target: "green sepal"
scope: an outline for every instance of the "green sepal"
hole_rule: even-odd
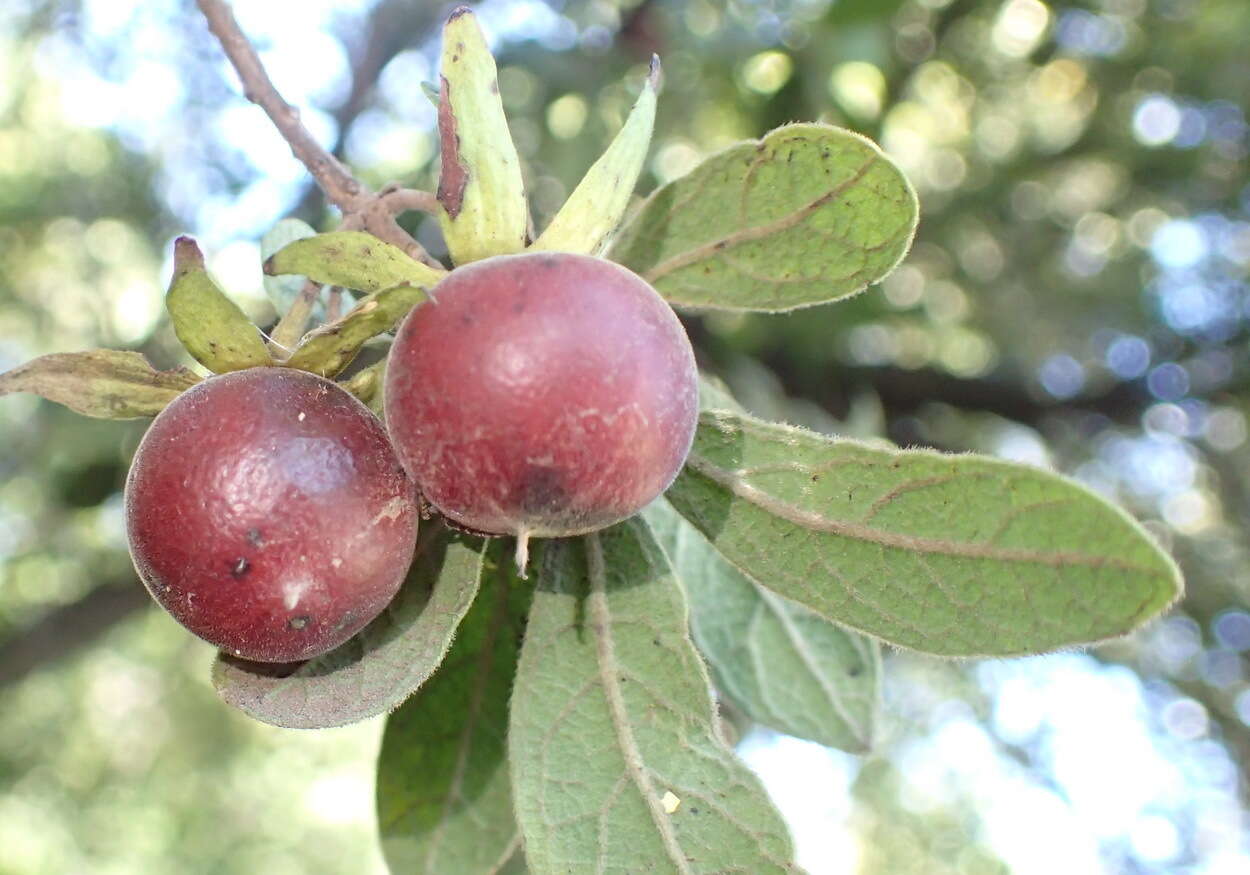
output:
[[[284,365],[330,377],[335,376],[350,364],[368,340],[392,329],[413,307],[428,297],[425,290],[415,285],[403,284],[370,294],[339,320],[320,327],[309,333],[286,361]]]
[[[600,255],[607,246],[613,234],[623,219],[641,171],[652,137],[660,72],[659,57],[653,56],[648,76],[641,93],[624,125],[606,151],[590,169],[548,226],[530,248]]]
[[[174,271],[166,301],[176,335],[193,357],[215,374],[274,364],[262,334],[237,305],[224,294],[207,273],[202,253],[193,239],[183,236],[175,240]]]
[[[376,292],[406,283],[415,286],[434,287],[447,273],[418,262],[394,245],[385,242],[364,231],[335,231],[297,240],[285,246],[264,262],[264,273],[271,276],[290,274],[302,275],[315,282],[368,292]]]
[[[440,205],[439,220],[450,255],[457,265],[496,255],[520,252],[526,244],[529,218],[519,158],[510,134],[499,94],[496,65],[473,13],[463,5],[451,12],[444,29],[438,121],[442,151],[440,180],[437,193]]]

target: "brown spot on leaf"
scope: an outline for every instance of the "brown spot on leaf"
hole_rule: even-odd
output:
[[[453,111],[449,94],[449,83],[445,77],[440,77],[441,81],[438,120],[441,145],[441,173],[436,197],[453,221],[462,209],[464,193],[468,180],[468,172],[461,158],[459,148],[460,142],[457,130],[457,122]]]

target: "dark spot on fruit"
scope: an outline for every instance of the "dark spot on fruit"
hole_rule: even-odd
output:
[[[537,466],[529,466],[523,476],[521,486],[522,492],[520,504],[524,511],[529,512],[542,513],[554,508],[561,508],[567,503],[567,495],[560,473],[552,468]]]
[[[302,630],[308,625],[311,619],[309,616],[299,616],[289,619],[287,625],[294,630]]]
[[[248,530],[246,537],[250,544],[255,547],[260,547],[264,542],[261,530],[254,528]]]
[[[231,576],[237,580],[243,578],[249,571],[251,567],[251,563],[244,557],[239,557],[233,564],[230,571]]]

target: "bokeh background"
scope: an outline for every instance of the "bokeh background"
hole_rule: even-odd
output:
[[[793,826],[803,864],[814,873],[1246,873],[1250,867],[1245,791],[1250,742],[1247,384],[1250,307],[1249,6],[1244,0],[593,0],[490,0],[475,6],[499,56],[501,86],[540,228],[624,119],[653,50],[664,58],[666,86],[642,191],[682,174],[703,156],[789,120],[824,119],[871,135],[908,171],[922,197],[922,224],[912,256],[882,285],[850,302],[785,316],[714,315],[687,320],[703,361],[759,413],[841,433],[886,436],[901,444],[987,452],[1064,471],[1130,508],[1175,554],[1189,578],[1187,599],[1165,619],[1125,640],[1086,652],[1010,661],[954,664],[891,652],[879,752],[856,758],[755,728],[740,743]],[[150,606],[125,556],[120,489],[143,423],[92,422],[26,396],[0,399],[0,873],[382,873],[373,833],[372,770],[382,723],[308,734],[260,726],[218,704],[207,680],[211,652]],[[275,318],[261,288],[257,240],[278,218],[295,214],[328,229],[335,219],[261,112],[247,103],[192,4],[183,0],[6,0],[0,7],[0,371],[41,353],[105,346],[138,348],[163,368],[182,361],[161,306],[173,235],[197,235],[219,280],[262,325]],[[420,85],[434,78],[439,24],[449,7],[415,0],[301,0],[300,4],[239,2],[236,11],[279,86],[317,136],[372,183],[434,184],[435,114]],[[432,221],[413,227],[433,251],[441,249]]]

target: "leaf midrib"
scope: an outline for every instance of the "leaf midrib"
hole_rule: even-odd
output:
[[[722,467],[693,450],[687,460],[687,466],[742,499],[778,517],[808,530],[845,537],[882,547],[919,553],[995,561],[1028,563],[1060,568],[1082,566],[1098,569],[1106,568],[1145,574],[1155,578],[1163,576],[1159,568],[1114,557],[1060,551],[1050,552],[1025,548],[1003,547],[990,544],[923,537],[878,529],[860,523],[831,519],[783,500],[746,482],[739,473]]]
[[[634,735],[618,678],[619,670],[611,628],[611,613],[607,603],[605,562],[601,543],[596,533],[585,536],[590,589],[587,599],[587,610],[591,621],[589,625],[595,640],[598,675],[627,773],[641,796],[668,856],[682,875],[688,875],[692,873],[668,816],[663,810]]]
[[[656,265],[643,275],[646,280],[653,284],[666,275],[685,267],[742,244],[772,236],[795,226],[816,211],[858,184],[872,167],[879,161],[879,155],[873,154],[848,177],[811,201],[786,215],[763,224],[747,227],[708,241]]]

